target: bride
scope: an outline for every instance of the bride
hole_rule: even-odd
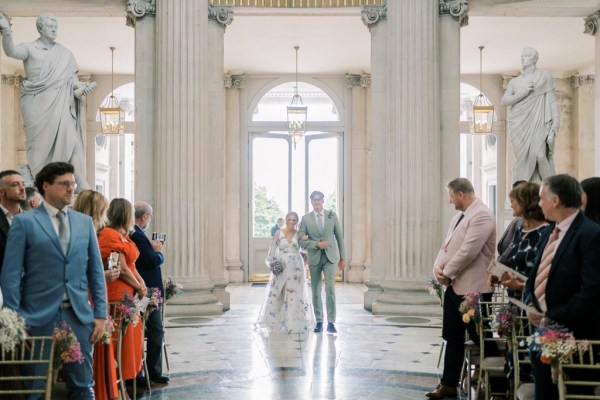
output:
[[[280,260],[284,267],[282,271],[278,273],[272,270],[267,287],[267,296],[260,310],[255,326],[259,330],[269,332],[298,333],[309,331],[314,324],[314,316],[304,270],[304,262],[300,252],[297,227],[299,220],[297,213],[289,212],[285,219],[286,223],[284,228],[275,233],[267,260],[268,263],[275,259]]]

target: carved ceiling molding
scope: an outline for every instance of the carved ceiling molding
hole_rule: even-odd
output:
[[[208,5],[208,16],[209,20],[214,20],[219,23],[225,28],[232,23],[233,19],[233,8],[228,6],[216,6]]]
[[[126,22],[127,26],[135,27],[135,23],[137,19],[142,18],[147,14],[152,15],[156,15],[156,0],[127,0],[127,18]]]
[[[386,4],[387,0],[299,0],[226,0],[209,0],[211,6],[226,6],[233,7],[256,8],[296,9],[323,8],[323,9],[340,8],[355,8],[363,6],[367,7]]]
[[[590,35],[595,36],[598,31],[598,30],[600,23],[600,11],[598,11],[593,14],[589,16],[584,19],[584,33]]]
[[[371,86],[371,74],[352,74],[346,73],[346,85],[348,88],[357,87],[367,88]]]
[[[2,85],[19,86],[24,79],[24,77],[20,75],[16,74],[10,75],[6,74],[2,74],[0,77],[1,83]]]
[[[387,19],[387,5],[382,5],[380,6],[366,6],[362,8],[361,14],[361,18],[363,22],[369,29],[380,21],[386,19]]]
[[[245,88],[246,84],[246,79],[245,75],[234,75],[224,74],[223,78],[224,86],[225,88],[230,89],[241,89]]]
[[[439,0],[439,16],[450,15],[454,17],[458,18],[461,27],[468,26],[468,0]]]
[[[586,85],[593,85],[595,82],[595,75],[582,75],[576,74],[578,75],[574,75],[569,78],[571,85],[575,88]]]

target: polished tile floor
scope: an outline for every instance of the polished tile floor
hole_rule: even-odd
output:
[[[440,372],[437,365],[441,346],[441,318],[374,316],[363,308],[364,285],[343,284],[337,283],[336,288],[338,308],[337,335],[308,333],[301,335],[272,334],[266,337],[255,332],[252,327],[265,293],[265,287],[254,287],[250,284],[230,285],[227,289],[231,294],[231,309],[220,316],[198,317],[166,317],[166,335],[170,371],[164,372],[172,378],[168,386],[154,385],[151,392],[138,392],[138,399],[268,400],[273,399],[313,400],[328,399],[425,399],[424,393],[437,385]]]

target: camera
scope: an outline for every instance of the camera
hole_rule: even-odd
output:
[[[163,244],[166,240],[166,238],[167,234],[165,233],[152,232],[152,240],[157,240],[162,242]]]

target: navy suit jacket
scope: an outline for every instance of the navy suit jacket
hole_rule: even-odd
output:
[[[154,287],[159,288],[164,298],[164,293],[162,275],[160,266],[164,261],[164,256],[159,252],[155,252],[150,241],[142,229],[135,225],[134,232],[129,236],[136,245],[140,253],[139,257],[136,261],[136,268],[138,272],[143,279],[147,287]]]
[[[600,226],[579,212],[557,248],[550,268],[546,289],[547,318],[569,328],[577,339],[600,339]],[[542,254],[548,240],[549,235],[542,239],[533,269],[527,283],[526,296],[539,308],[537,300],[533,295],[536,277]]]
[[[10,227],[7,219],[5,214],[0,210],[0,272],[2,268],[2,263],[5,251],[8,234]]]
[[[106,287],[102,264],[95,230],[90,217],[69,209],[68,216],[71,236],[68,251],[64,254],[57,234],[46,208],[42,206],[18,215],[14,218],[9,232],[4,262],[1,274],[1,287],[4,298],[4,306],[16,311],[24,317],[29,326],[45,326],[57,312],[66,291],[75,314],[82,324],[93,323],[94,318],[106,318]],[[89,300],[90,294],[94,304],[93,310]]]

